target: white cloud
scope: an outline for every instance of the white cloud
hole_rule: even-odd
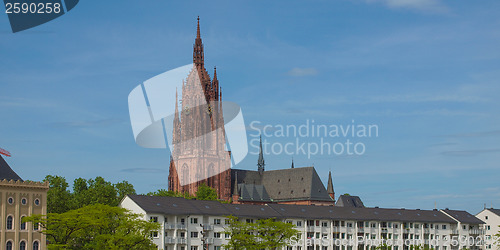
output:
[[[439,12],[445,12],[447,11],[447,7],[443,5],[440,1],[441,0],[367,0],[367,2],[380,2],[386,5],[391,8],[399,8],[414,9],[422,11]]]
[[[288,75],[293,76],[310,76],[317,75],[318,73],[318,71],[314,68],[300,68],[296,67],[287,72]]]

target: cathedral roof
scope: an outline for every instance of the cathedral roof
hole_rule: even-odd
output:
[[[243,184],[238,184],[239,194],[241,200],[264,201],[272,201],[269,196],[264,186],[263,185],[247,184],[241,183]]]
[[[292,168],[277,170],[264,171],[262,174],[257,171],[234,169],[230,170],[233,184],[237,175],[237,182],[240,189],[240,199],[252,201],[265,199],[265,193],[273,201],[313,200],[316,201],[332,201],[318,175],[314,167],[304,167],[300,168]],[[245,187],[248,192],[243,194],[241,187]]]
[[[0,156],[0,180],[6,179],[9,180],[18,180],[22,181],[21,177],[18,176],[11,168],[1,155]]]
[[[337,202],[336,202],[335,206],[342,207],[361,207],[361,208],[365,207],[360,197],[356,196],[344,195],[340,195]]]

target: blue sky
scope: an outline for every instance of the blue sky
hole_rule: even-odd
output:
[[[145,80],[168,70],[191,63],[197,16],[201,17],[201,29],[205,50],[206,68],[211,72],[216,65],[225,100],[241,104],[246,124],[256,120],[264,124],[300,125],[311,119],[317,124],[376,124],[379,128],[379,137],[356,139],[367,147],[362,156],[293,155],[296,167],[314,165],[325,183],[330,169],[333,173],[336,193],[359,195],[368,206],[433,209],[436,201],[438,208],[464,209],[476,213],[485,204],[500,207],[500,187],[498,180],[500,172],[500,83],[500,2],[490,1],[386,0],[341,0],[336,1],[213,1],[207,2],[113,1],[81,1],[76,8],[60,18],[30,30],[12,34],[6,13],[0,16],[0,146],[10,151],[14,157],[6,159],[23,179],[40,180],[48,174],[63,175],[70,181],[78,177],[91,178],[102,176],[113,182],[128,180],[141,193],[167,187],[169,152],[165,150],[141,148],[135,144],[129,120],[127,98],[130,91]],[[292,155],[265,155],[267,169],[289,168]],[[256,169],[257,155],[249,154],[237,168]],[[293,142],[296,138],[264,138],[271,143]]]

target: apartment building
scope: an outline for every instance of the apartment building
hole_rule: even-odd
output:
[[[500,228],[500,209],[489,208],[485,208],[475,216],[486,223],[482,226],[485,232],[484,236],[485,238],[485,243],[482,249],[494,249],[498,247],[498,242],[496,242],[496,235],[499,234]]]
[[[134,213],[144,214],[144,219],[154,221],[162,224],[161,230],[154,234],[154,242],[158,245],[158,249],[171,250],[171,249],[182,250],[222,249],[222,245],[226,243],[230,236],[223,233],[228,222],[227,216],[232,215],[249,222],[264,218],[275,218],[282,221],[293,224],[300,233],[300,238],[290,240],[291,245],[285,249],[316,250],[351,250],[356,249],[363,250],[374,249],[383,242],[392,250],[408,250],[413,245],[428,245],[436,250],[471,249],[480,249],[474,245],[468,245],[458,239],[484,235],[481,225],[485,223],[464,211],[450,210],[388,209],[384,208],[346,207],[303,205],[269,204],[265,205],[235,204],[224,204],[214,201],[187,200],[183,198],[171,197],[157,197],[137,195],[129,195],[124,198],[120,205]],[[465,226],[468,230],[459,230]]]

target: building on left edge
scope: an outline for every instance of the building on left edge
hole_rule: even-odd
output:
[[[49,186],[49,182],[41,182],[25,181],[15,173],[0,154],[0,217],[0,249],[12,250],[13,249],[46,249],[46,237],[40,232],[41,228],[31,223],[22,223],[22,218],[26,216],[30,216],[34,214],[47,214],[47,193]]]

